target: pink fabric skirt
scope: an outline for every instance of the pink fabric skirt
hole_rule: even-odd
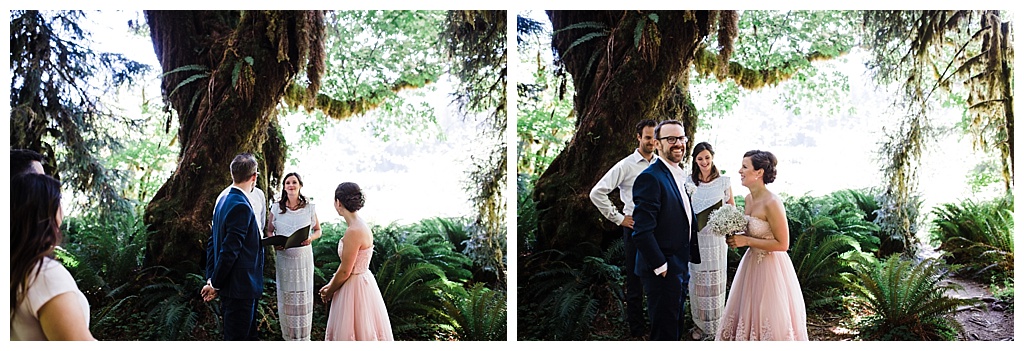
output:
[[[808,340],[806,325],[806,311],[801,289],[791,260],[786,252],[766,252],[756,249],[749,249],[744,255],[740,262],[731,287],[716,336],[716,340]],[[760,259],[759,252],[764,254]]]
[[[360,341],[379,340],[394,340],[388,313],[383,299],[373,274],[368,271],[358,274],[353,274],[333,296],[326,331],[326,340],[356,340]]]

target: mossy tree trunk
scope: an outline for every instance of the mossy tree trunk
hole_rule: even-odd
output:
[[[162,87],[165,101],[175,110],[179,123],[178,139],[180,150],[177,169],[156,194],[146,209],[145,220],[150,229],[145,261],[146,266],[165,266],[180,274],[201,272],[205,259],[205,242],[209,239],[214,202],[219,192],[231,183],[229,164],[235,155],[246,152],[255,154],[260,164],[260,185],[267,191],[268,180],[280,178],[286,157],[286,148],[277,122],[275,109],[293,78],[305,68],[311,80],[311,96],[315,95],[323,63],[323,13],[319,11],[145,11],[155,51],[164,72]]]
[[[555,34],[552,43],[566,70],[571,75],[576,92],[574,99],[577,121],[576,132],[570,142],[537,181],[533,196],[537,202],[538,220],[537,249],[582,250],[577,252],[593,255],[621,236],[621,230],[603,218],[588,198],[589,191],[611,166],[636,148],[635,124],[644,119],[664,120],[669,119],[686,120],[686,135],[693,136],[696,117],[688,100],[687,73],[699,44],[710,32],[717,14],[710,11],[548,11]]]

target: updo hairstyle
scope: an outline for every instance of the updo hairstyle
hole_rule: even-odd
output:
[[[360,188],[356,183],[348,182],[343,182],[337,187],[335,193],[335,200],[339,201],[349,212],[356,212],[364,206],[365,200]]]
[[[771,153],[767,151],[756,150],[752,150],[745,153],[744,157],[750,157],[752,166],[754,170],[764,170],[762,180],[764,184],[770,184],[775,180],[777,171],[776,172],[777,161],[776,157]]]

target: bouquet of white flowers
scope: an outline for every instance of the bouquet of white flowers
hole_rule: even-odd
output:
[[[748,222],[742,210],[732,205],[726,204],[721,207],[710,214],[707,225],[714,234],[720,236],[724,236],[746,231]]]

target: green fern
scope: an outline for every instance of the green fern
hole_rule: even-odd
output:
[[[447,327],[458,340],[484,341],[507,340],[506,330],[507,324],[507,308],[506,299],[503,292],[487,289],[483,283],[477,283],[468,291],[461,286],[456,286],[447,290],[442,301],[442,310],[448,320]]]
[[[879,243],[876,234],[878,226],[866,220],[864,211],[857,203],[855,192],[847,190],[820,197],[804,196],[797,198],[784,198],[790,231],[790,255],[803,291],[804,298],[809,308],[822,307],[833,309],[841,309],[846,288],[840,274],[853,272],[851,257],[864,255],[864,251],[877,250]]]
[[[931,240],[933,244],[940,244],[939,249],[951,254],[950,262],[960,265],[962,272],[972,273],[983,281],[1006,276],[1013,272],[1013,198],[1011,194],[1002,198],[980,203],[969,199],[959,203],[943,204],[933,210],[935,217],[932,221]]]
[[[523,258],[525,265],[519,274],[524,285],[519,288],[519,310],[521,335],[528,335],[545,340],[590,340],[596,323],[621,323],[624,313],[621,266],[609,263],[607,251],[603,257],[587,256],[572,252],[563,252],[556,250],[545,250]],[[590,252],[590,248],[579,248],[577,252]]]
[[[948,296],[947,292],[963,289],[959,285],[943,282],[949,273],[944,264],[936,258],[926,259],[916,264],[897,255],[892,255],[886,260],[874,265],[859,266],[854,274],[845,274],[854,293],[854,304],[870,312],[870,315],[862,320],[859,326],[860,338],[867,340],[955,340],[957,333],[962,332],[963,328],[952,315],[961,307],[976,305],[980,302],[975,299],[962,299]]]

